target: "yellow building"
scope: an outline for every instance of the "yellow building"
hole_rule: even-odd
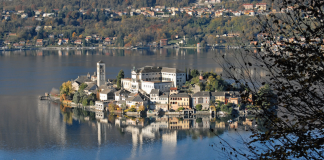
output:
[[[173,117],[169,118],[169,129],[189,129],[190,127],[190,121],[188,119],[184,120],[180,118],[176,117]]]
[[[178,94],[174,94],[170,95],[169,100],[169,110],[174,109],[172,110],[176,110],[180,107],[182,107],[186,109],[190,109],[191,108],[190,101],[190,96],[188,94],[184,93],[180,93]]]
[[[211,96],[212,96],[211,100],[213,100],[214,99],[216,103],[217,101],[225,103],[225,98],[226,92],[211,92]]]

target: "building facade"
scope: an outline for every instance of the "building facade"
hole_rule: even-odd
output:
[[[204,110],[208,110],[209,108],[211,99],[210,92],[202,91],[203,92],[198,92],[192,95],[192,101],[193,107],[194,109],[196,105],[200,104],[202,105],[202,109]]]
[[[137,69],[134,68],[131,73],[131,79],[127,78],[125,78],[121,79],[122,84],[121,82],[123,88],[130,91],[131,92],[137,92],[140,90],[142,90],[149,94],[152,89],[159,89],[162,91],[166,91],[170,90],[171,87],[174,87],[179,86],[180,87],[185,84],[186,80],[186,73],[175,68],[161,67],[145,66],[145,67]]]
[[[180,107],[182,107],[186,109],[190,109],[191,108],[190,101],[190,96],[188,94],[184,93],[181,93],[177,94],[173,94],[169,96],[169,110],[174,109],[172,110],[176,110]]]
[[[150,109],[153,110],[160,110],[167,111],[169,109],[169,105],[168,100],[169,102],[169,96],[168,94],[164,94],[158,89],[153,89],[150,94]]]

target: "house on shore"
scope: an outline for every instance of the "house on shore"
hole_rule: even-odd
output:
[[[183,107],[185,109],[189,109],[191,108],[190,97],[187,93],[180,93],[176,94],[171,94],[169,98],[169,110],[174,109],[172,110],[177,110],[178,108]]]
[[[161,110],[165,111],[169,110],[169,105],[168,103],[169,99],[169,95],[162,92],[158,89],[153,89],[150,94],[150,109],[153,110]]]
[[[196,105],[200,104],[202,105],[202,109],[204,110],[208,110],[210,105],[211,99],[211,97],[210,92],[204,91],[200,91],[202,92],[198,92],[194,94],[190,97],[192,97],[192,104],[194,109]]]

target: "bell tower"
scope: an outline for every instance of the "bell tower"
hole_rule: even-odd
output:
[[[104,85],[106,80],[105,79],[105,64],[104,62],[100,60],[101,61],[97,62],[97,86],[100,87],[102,85]]]

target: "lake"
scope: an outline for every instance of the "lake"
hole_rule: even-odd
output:
[[[119,115],[108,115],[104,112],[104,118],[97,118],[95,112],[87,110],[66,108],[54,102],[38,100],[38,96],[51,91],[52,88],[59,88],[62,83],[68,80],[76,79],[79,75],[96,72],[96,64],[100,59],[106,63],[106,77],[114,80],[121,69],[125,71],[125,77],[130,77],[130,72],[133,67],[153,66],[174,67],[184,70],[189,68],[222,74],[223,70],[219,62],[221,53],[230,56],[234,51],[226,50],[215,50],[201,51],[186,49],[163,49],[158,50],[71,50],[54,51],[41,50],[0,52],[0,100],[1,104],[0,111],[0,159],[158,159],[226,159],[231,156],[221,150],[220,138],[226,140],[235,148],[245,149],[241,138],[247,139],[251,133],[247,129],[255,125],[250,121],[248,117],[236,117],[233,124],[226,122],[233,117],[198,116],[190,119],[169,116],[144,118],[138,117],[130,117]],[[173,126],[175,121],[177,125],[176,130]]]

